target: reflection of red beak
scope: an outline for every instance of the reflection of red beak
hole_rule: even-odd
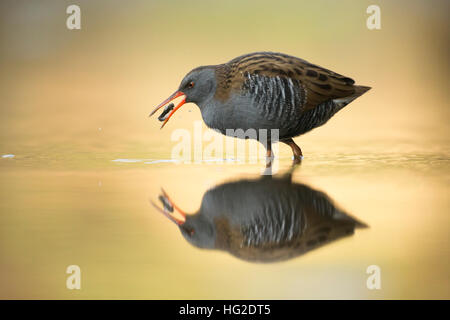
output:
[[[183,218],[183,220],[175,217],[166,207],[165,205],[163,209],[162,209],[155,204],[151,200],[151,204],[160,212],[173,222],[178,225],[183,225],[186,219],[186,213],[173,203],[173,202],[168,196],[166,192],[162,189],[161,190],[163,194],[162,196],[165,202],[166,202],[171,206],[177,210]]]
[[[186,101],[186,96],[183,92],[179,91],[177,91],[174,93],[168,98],[159,105],[151,112],[149,116],[151,116],[158,110],[162,107],[169,103],[173,100],[181,96],[184,96],[182,100],[180,102],[170,113],[166,118],[163,123],[161,127],[161,129],[162,129],[170,118]]]

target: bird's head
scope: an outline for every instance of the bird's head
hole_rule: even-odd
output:
[[[190,102],[194,103],[200,106],[211,98],[214,94],[216,89],[215,70],[214,66],[206,66],[202,67],[199,67],[189,72],[182,80],[178,89],[164,101],[153,110],[150,115],[151,116],[158,110],[172,101],[179,97],[183,98],[174,108],[173,104],[169,105],[169,108],[166,108],[159,119],[164,122],[161,127],[162,129],[172,115],[184,104]]]
[[[163,207],[162,209],[152,202],[153,206],[171,221],[175,223],[179,228],[184,238],[193,245],[200,248],[215,248],[215,227],[205,216],[199,213],[190,215],[188,215],[175,204],[168,196],[166,192],[162,189],[162,194],[159,198]],[[175,209],[183,219],[181,219],[176,217],[174,213]]]

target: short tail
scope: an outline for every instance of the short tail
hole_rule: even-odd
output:
[[[371,87],[365,86],[360,86],[356,85],[358,86],[354,86],[355,90],[355,94],[353,94],[357,96],[355,97],[359,97],[360,96],[371,89]]]
[[[352,216],[345,212],[341,211],[338,209],[337,209],[333,216],[333,219],[337,220],[346,221],[353,223],[355,228],[369,228],[369,226],[365,223],[361,221],[358,220]]]
[[[371,89],[371,87],[365,86],[356,86],[358,85],[354,86],[355,90],[355,92],[351,95],[346,97],[334,99],[333,101],[338,105],[340,109],[344,107],[354,100],[362,95]]]

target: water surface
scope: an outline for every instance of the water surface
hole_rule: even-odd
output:
[[[185,240],[178,229],[154,208],[149,201],[157,201],[162,186],[181,209],[191,213],[198,211],[205,192],[218,185],[244,179],[260,179],[261,165],[229,164],[189,164],[130,162],[113,162],[115,154],[91,155],[78,155],[76,159],[56,154],[23,154],[1,160],[1,244],[2,260],[1,267],[2,297],[22,298],[321,298],[448,298],[448,252],[449,166],[448,153],[365,153],[358,155],[351,152],[336,154],[310,153],[292,176],[294,182],[324,193],[341,209],[370,226],[306,253],[281,262],[256,263],[237,258],[225,250],[198,249]],[[65,289],[65,268],[72,264],[80,265],[82,272],[82,290],[75,292]],[[374,264],[380,266],[382,273],[382,290],[372,292],[366,288],[366,267]],[[280,163],[280,174],[290,168],[290,160],[286,149]],[[128,159],[140,159],[131,154]]]

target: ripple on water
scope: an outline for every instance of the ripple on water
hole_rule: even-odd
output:
[[[180,159],[114,159],[116,160],[111,160],[112,162],[127,163],[139,163],[150,164],[169,163],[192,163],[189,161],[184,161]],[[239,160],[230,158],[231,159],[222,159],[218,158],[216,159],[204,159],[198,162],[206,163],[211,162],[239,162]]]

